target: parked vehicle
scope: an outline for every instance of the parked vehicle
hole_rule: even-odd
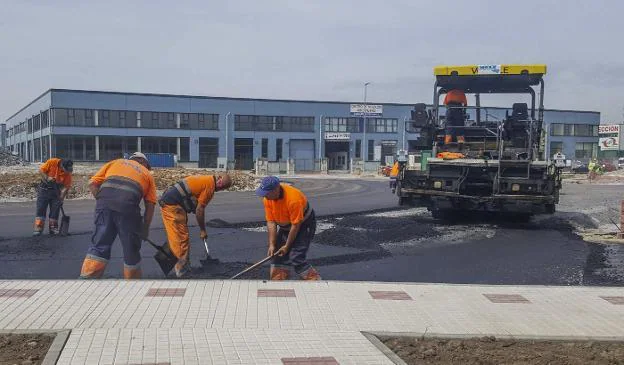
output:
[[[571,169],[572,173],[578,174],[582,174],[590,172],[589,171],[589,169],[587,165],[582,162],[577,160],[578,161],[574,161],[574,162]]]
[[[624,167],[624,157],[620,157],[618,160],[617,167],[619,169],[623,169]]]

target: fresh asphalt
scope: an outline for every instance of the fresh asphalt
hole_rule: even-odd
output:
[[[516,224],[494,220],[490,217],[470,216],[452,224],[434,221],[425,209],[405,209],[397,207],[396,198],[388,192],[387,181],[377,180],[317,179],[293,179],[289,181],[306,193],[319,218],[319,229],[308,257],[327,280],[346,280],[507,284],[578,285],[621,285],[624,281],[621,277],[604,274],[609,264],[605,246],[587,244],[574,234],[569,218],[585,222],[589,219],[578,213],[558,213],[554,216],[535,219],[528,224]],[[94,200],[66,201],[65,210],[71,216],[70,237],[31,237],[34,206],[33,202],[0,204],[0,279],[72,279],[78,277],[82,260],[90,243]],[[223,192],[217,194],[208,207],[206,217],[209,222],[209,244],[213,261],[205,265],[200,262],[206,255],[196,227],[191,228],[193,276],[197,278],[222,278],[231,276],[266,255],[266,233],[262,227],[263,211],[260,200],[251,192]],[[164,278],[153,258],[154,249],[145,244],[142,250],[144,278]],[[121,277],[123,263],[120,244],[116,241],[106,275],[109,279]],[[157,212],[149,237],[159,243],[166,241],[161,219]],[[267,277],[268,268],[264,267],[242,278],[258,279]]]

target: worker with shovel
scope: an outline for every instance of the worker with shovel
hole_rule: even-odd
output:
[[[44,229],[47,211],[49,205],[49,232],[51,236],[59,233],[59,227],[58,223],[59,213],[64,200],[71,186],[72,181],[73,161],[68,159],[52,158],[41,165],[40,169],[41,181],[37,189],[36,214],[33,233],[33,237],[41,235]]]
[[[112,245],[118,234],[123,247],[124,263],[124,279],[137,279],[141,277],[140,260],[141,238],[147,238],[154,212],[156,200],[156,188],[154,179],[150,172],[150,165],[145,155],[137,151],[127,159],[117,159],[106,164],[91,178],[89,188],[96,200],[95,217],[95,229],[92,237],[92,241],[81,269],[81,278],[100,278],[103,274],[111,254]],[[144,201],[145,211],[142,219],[140,209],[140,201]]]
[[[316,230],[316,220],[314,211],[310,206],[306,197],[301,191],[289,185],[280,183],[279,177],[269,176],[262,179],[261,183],[256,191],[257,195],[263,197],[269,240],[268,256],[273,256],[270,272],[270,280],[287,280],[289,275],[289,263],[293,268],[302,280],[321,280],[320,274],[306,260],[308,250]]]
[[[205,209],[216,191],[229,189],[232,184],[231,176],[224,174],[219,176],[207,175],[195,175],[189,176],[174,184],[164,192],[159,201],[163,221],[170,250],[179,259],[174,267],[175,273],[178,278],[186,276],[190,270],[190,243],[188,225],[188,214],[195,214],[200,231],[200,238],[205,241],[207,237],[205,221]]]

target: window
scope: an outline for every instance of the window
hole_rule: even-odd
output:
[[[282,159],[283,155],[283,149],[282,151],[283,145],[283,141],[281,138],[277,138],[279,139],[276,139],[276,160],[278,161]]]
[[[27,129],[28,133],[32,133],[33,131],[33,123],[32,118],[29,118],[27,121]]]
[[[44,129],[49,127],[49,110],[45,110],[47,111],[43,111],[41,115],[41,128]]]
[[[575,158],[588,159],[596,157],[597,155],[598,144],[589,142],[577,142],[575,149]]]
[[[361,152],[362,144],[362,140],[358,139],[357,139],[355,143],[355,158],[361,158]]]
[[[398,119],[378,118],[366,118],[367,123],[367,127],[366,131],[370,133],[396,133],[398,128]]]
[[[75,136],[54,136],[53,141],[54,155],[80,161],[81,160],[95,160],[95,137]],[[42,157],[47,157],[47,151]],[[48,140],[44,138],[45,144]]]
[[[564,127],[564,135],[566,136],[570,136],[574,135],[575,126],[572,124],[565,124]]]
[[[367,161],[374,161],[374,140],[368,140],[368,146],[367,157]]]
[[[106,110],[101,110],[99,113],[98,124],[99,126],[108,127],[118,127],[112,123],[111,124],[110,115],[110,111]]]
[[[190,117],[188,113],[183,113],[181,114],[180,123],[180,128],[184,129],[188,129],[189,127],[189,123]]]
[[[563,151],[563,142],[551,142],[550,145],[550,156],[557,153],[562,153]]]
[[[598,131],[597,130],[597,126],[594,126],[586,124],[576,124],[574,127],[574,135],[576,136],[597,136],[597,133],[594,135],[594,130]]]
[[[41,129],[40,116],[41,115],[36,115],[32,117],[33,123],[33,131],[38,131]],[[37,160],[39,160],[38,158]]]
[[[218,124],[219,114],[209,114],[201,113],[199,114],[183,114],[181,117],[181,121],[180,128],[190,129],[197,130],[218,130]]]
[[[327,132],[349,132],[356,133],[361,132],[361,130],[359,122],[359,118],[341,118],[332,117],[324,119],[324,130]]]
[[[564,134],[564,124],[554,123],[553,125],[552,123],[550,127],[551,131],[551,135],[554,136],[563,136]]]
[[[261,157],[264,158],[268,158],[268,140],[267,138],[263,138],[261,143],[262,143]]]
[[[189,153],[190,155],[189,142],[190,138],[186,137],[187,138],[180,138],[180,153],[179,160],[182,161],[189,161]]]
[[[279,116],[267,116],[245,115],[235,115],[235,130],[244,131],[267,131],[290,132],[314,132],[314,117],[301,117]]]
[[[141,144],[141,148],[142,152],[147,153],[166,153],[177,154],[177,137],[142,137]]]

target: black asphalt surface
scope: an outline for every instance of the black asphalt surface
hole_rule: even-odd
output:
[[[622,255],[620,248],[586,243],[573,233],[575,226],[591,227],[595,222],[586,214],[575,211],[574,205],[583,205],[582,196],[592,197],[586,186],[570,186],[562,197],[561,211],[553,216],[539,217],[528,223],[516,224],[487,217],[472,215],[450,223],[433,220],[428,212],[422,208],[399,209],[394,198],[388,191],[386,181],[293,179],[292,183],[306,192],[319,218],[318,232],[309,254],[310,261],[318,268],[324,279],[405,282],[427,282],[503,284],[584,285],[623,285],[624,279],[613,266]],[[65,204],[72,217],[70,237],[31,237],[33,203],[0,204],[0,278],[72,279],[78,277],[81,264],[90,241],[93,201],[72,201]],[[261,224],[263,213],[260,201],[250,192],[217,193],[207,210],[207,219],[212,220],[208,235],[211,253],[218,261],[202,266],[205,252],[196,227],[191,229],[193,278],[223,278],[231,276],[266,255],[266,232]],[[144,278],[163,278],[153,258],[154,250],[146,244],[142,250]],[[110,278],[121,278],[122,260],[120,244],[116,242],[106,276]],[[165,236],[159,214],[149,236],[160,243],[164,242]],[[593,187],[605,200],[622,189],[617,187]],[[242,278],[252,279],[267,278],[267,266]]]

